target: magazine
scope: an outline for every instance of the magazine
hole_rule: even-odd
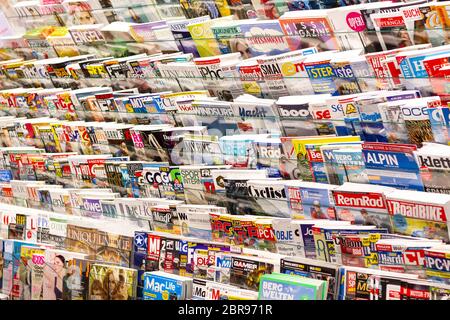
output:
[[[449,189],[447,181],[448,169],[446,162],[447,157],[445,157],[447,146],[430,143],[426,143],[423,147],[413,152],[417,158],[424,187],[424,190],[430,192],[449,194]]]
[[[338,220],[352,221],[354,223],[365,225],[374,225],[380,228],[386,228],[391,231],[391,223],[386,202],[386,197],[391,193],[395,191],[393,188],[381,186],[360,184],[347,182],[332,191],[334,200],[336,205],[336,216]]]
[[[419,199],[417,196],[418,191],[400,190],[396,190],[386,195],[390,218],[394,232],[401,234],[418,237],[422,237],[447,241],[448,237],[447,217],[448,195],[444,194],[436,194],[426,193]]]

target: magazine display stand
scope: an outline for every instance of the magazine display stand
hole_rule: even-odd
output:
[[[129,1],[115,0],[13,1],[4,8],[8,33],[0,38],[0,299],[31,300],[237,300],[446,300],[450,295],[450,98],[449,2],[379,2],[349,5],[344,1],[175,0]]]

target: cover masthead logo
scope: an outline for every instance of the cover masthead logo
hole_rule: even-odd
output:
[[[216,264],[218,268],[231,268],[231,261],[230,257],[226,257],[226,256],[224,257],[217,257],[216,260]]]
[[[337,206],[344,206],[362,208],[382,209],[386,209],[386,206],[384,198],[382,194],[370,193],[359,193],[339,192],[333,191],[333,195],[335,202]]]
[[[249,186],[248,187],[248,193],[253,197],[259,198],[276,199],[286,199],[286,192],[284,186],[270,186],[272,187],[264,186],[259,186],[251,185]]]
[[[419,163],[421,167],[426,167],[432,169],[443,169],[450,170],[450,157],[438,157],[428,156],[418,155],[418,157]]]
[[[443,206],[437,206],[429,204],[422,204],[411,202],[392,200],[387,200],[388,204],[389,212],[391,215],[400,214],[406,217],[411,218],[440,222],[446,222],[447,220],[445,210]]]
[[[258,268],[258,264],[252,261],[250,261],[242,259],[233,259],[233,267],[234,267],[247,270],[254,270]]]
[[[168,279],[164,281],[159,282],[154,278],[149,279],[149,277],[145,278],[145,289],[150,291],[153,292],[162,293],[165,291],[175,291],[176,289],[176,282],[172,280]]]
[[[157,236],[150,235],[148,236],[147,249],[147,253],[150,255],[155,255],[159,256],[160,252],[161,244],[161,238]]]
[[[436,252],[430,252],[426,251],[425,254],[425,264],[427,269],[436,270],[434,271],[450,272],[450,261],[449,256],[444,253]]]

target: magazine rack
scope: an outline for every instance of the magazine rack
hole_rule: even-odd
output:
[[[339,286],[359,272],[367,278],[367,295],[376,300],[383,273],[377,269],[379,264],[388,270],[392,265],[379,263],[373,248],[358,255],[348,250],[353,244],[339,228],[328,238],[314,239],[312,225],[302,228],[310,219],[359,224],[364,231],[376,225],[379,235],[392,232],[411,240],[404,217],[390,207],[400,200],[387,197],[389,187],[418,191],[410,201],[420,201],[450,191],[446,162],[426,148],[433,147],[444,155],[450,142],[449,80],[448,24],[445,4],[422,5],[421,19],[398,4],[399,11],[379,14],[359,7],[359,15],[342,1],[216,1],[155,0],[143,5],[134,0],[98,1],[98,7],[68,7],[61,5],[15,4],[16,15],[8,16],[19,31],[24,26],[24,35],[0,37],[0,144],[0,233],[0,239],[25,240],[55,248],[77,251],[92,261],[110,266],[133,267],[138,291],[145,291],[142,274],[158,265],[164,270],[167,256],[179,254],[169,262],[172,273],[183,272],[205,280],[231,276],[222,271],[195,266],[188,254],[189,244],[209,246],[251,258],[276,253],[287,256],[279,259],[280,272],[310,276],[329,281],[328,299],[358,299]],[[9,278],[3,281],[3,294],[12,299],[30,298],[33,293],[26,286],[30,274],[44,267],[55,271],[54,286],[64,280],[49,261],[33,260],[31,253],[9,252],[0,261],[6,261]],[[402,270],[411,285],[432,287],[430,295],[448,294],[450,288],[427,274],[423,250]],[[147,263],[148,251],[135,247],[141,233],[180,247]],[[411,236],[449,241],[446,221],[428,222]],[[285,262],[296,257],[321,261],[313,274]],[[400,65],[402,61],[419,61],[428,49],[441,58],[424,62],[420,71]],[[383,206],[382,213],[368,215],[367,208],[358,207],[355,193],[362,199]],[[189,28],[184,25],[182,33],[174,34],[173,19],[200,19]],[[203,28],[205,14],[225,25],[210,25],[209,35],[200,36],[195,31]],[[335,8],[328,16],[306,17],[302,9]],[[196,206],[200,228],[190,226],[186,205]],[[257,290],[258,278],[244,279],[243,273],[238,280]],[[93,272],[97,285],[104,271],[100,265],[98,273]],[[358,240],[370,242],[370,230]],[[336,201],[345,193],[351,196],[342,203]],[[314,249],[305,240],[306,236],[313,237]],[[92,297],[103,298],[92,292],[92,286],[86,285]],[[76,293],[79,298],[87,299],[88,293]],[[36,299],[44,295],[37,287]],[[332,269],[325,272],[322,262]]]

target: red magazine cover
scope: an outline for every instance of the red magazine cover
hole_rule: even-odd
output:
[[[440,96],[449,96],[450,92],[446,92],[446,88],[448,79],[445,79],[445,69],[442,69],[442,67],[450,65],[449,60],[450,54],[446,54],[444,55],[433,56],[428,58],[423,61],[424,66],[427,73],[430,78],[430,82],[433,90],[433,93]]]

